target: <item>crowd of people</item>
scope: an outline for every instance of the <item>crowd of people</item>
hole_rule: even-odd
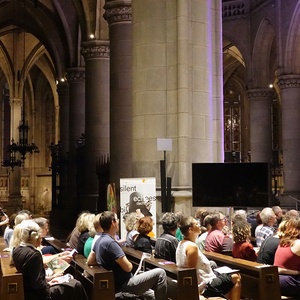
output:
[[[218,274],[216,264],[205,256],[205,251],[216,252],[251,261],[277,266],[282,295],[300,298],[300,214],[294,210],[285,212],[278,206],[264,208],[260,211],[249,213],[243,210],[236,210],[231,217],[219,211],[209,211],[205,209],[198,209],[194,216],[187,216],[181,213],[165,212],[158,222],[164,232],[153,240],[153,217],[134,213],[127,214],[124,219],[127,234],[122,240],[119,235],[120,226],[117,214],[108,210],[96,215],[89,212],[83,212],[79,215],[74,228],[67,239],[68,247],[87,257],[87,265],[99,265],[114,272],[115,291],[159,300],[167,298],[167,282],[165,270],[158,268],[133,275],[133,265],[126,257],[122,247],[131,247],[171,262],[182,268],[195,268],[197,271],[199,299],[218,296],[233,300],[240,299],[242,282],[240,274],[236,272],[225,274]],[[88,299],[80,282],[71,277],[61,285],[62,273],[48,274],[47,263],[54,257],[60,257],[69,263],[72,259],[70,251],[59,253],[51,246],[43,245],[43,238],[49,235],[49,221],[44,218],[34,218],[29,211],[21,211],[8,217],[2,210],[0,225],[6,226],[3,234],[6,245],[6,250],[11,252],[12,262],[19,272],[23,272],[25,295],[25,299],[64,299],[69,296],[79,299]]]

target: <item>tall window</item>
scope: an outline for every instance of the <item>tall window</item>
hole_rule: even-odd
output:
[[[229,90],[224,93],[224,144],[225,158],[225,162],[240,162],[241,152],[241,114],[240,95],[230,88]]]

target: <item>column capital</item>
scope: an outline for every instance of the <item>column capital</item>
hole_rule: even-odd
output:
[[[272,89],[251,89],[247,91],[247,98],[250,100],[254,100],[271,99],[274,95],[274,93]]]
[[[20,98],[10,98],[9,104],[12,106],[13,105],[15,105],[22,106],[23,102],[24,101]]]
[[[101,58],[109,58],[110,56],[110,50],[109,41],[93,40],[89,41],[87,41],[82,43],[82,47],[81,54],[84,56],[85,60]]]
[[[298,74],[286,74],[284,75],[280,75],[278,78],[278,85],[280,89],[293,88],[299,88],[300,86],[300,75]]]
[[[104,14],[104,19],[109,23],[107,24],[111,25],[115,23],[126,22],[131,22],[132,20],[132,15],[131,0],[124,1],[106,0],[106,4],[104,5],[104,9],[106,10]]]
[[[74,67],[76,68],[71,68],[67,69],[67,78],[69,82],[72,81],[74,82],[83,81],[85,80],[85,67]]]

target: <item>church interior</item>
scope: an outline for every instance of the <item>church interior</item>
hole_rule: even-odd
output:
[[[33,214],[48,216],[52,225],[61,228],[72,228],[79,212],[86,210],[97,212],[107,209],[107,185],[114,184],[118,210],[121,178],[156,178],[157,214],[161,213],[161,163],[164,159],[166,175],[171,179],[172,210],[192,214],[195,209],[193,205],[192,163],[267,163],[269,167],[271,204],[278,203],[284,207],[297,208],[300,201],[300,55],[300,0],[226,0],[220,1],[186,0],[182,1],[172,0],[0,0],[0,86],[2,91],[0,105],[0,153],[1,157],[0,176],[0,206],[10,214],[21,209],[30,210]],[[169,139],[173,142],[171,151],[161,151],[157,146],[157,139]]]

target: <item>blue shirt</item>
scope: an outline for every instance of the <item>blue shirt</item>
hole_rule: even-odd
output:
[[[97,240],[94,245],[93,250],[96,255],[96,260],[98,265],[101,266],[107,270],[112,270],[114,274],[115,287],[117,291],[120,291],[122,285],[126,283],[132,276],[131,272],[125,272],[116,261],[119,258],[125,256],[124,252],[116,240],[107,233],[103,233]]]

